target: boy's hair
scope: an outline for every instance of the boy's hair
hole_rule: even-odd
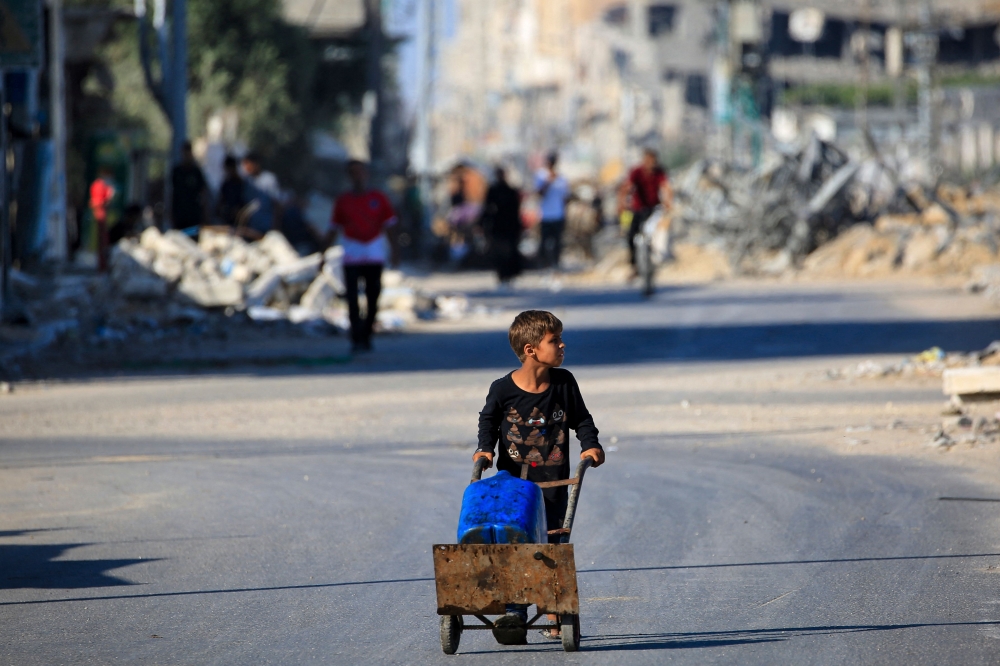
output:
[[[524,361],[525,357],[524,348],[526,344],[538,345],[547,333],[560,334],[563,329],[563,324],[556,316],[549,312],[537,310],[527,310],[516,316],[509,330],[509,341],[512,349],[520,361]]]

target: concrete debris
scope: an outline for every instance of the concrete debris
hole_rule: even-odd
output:
[[[349,328],[341,246],[301,258],[279,232],[271,232],[257,242],[248,242],[224,228],[200,228],[197,241],[180,232],[148,228],[137,238],[124,238],[111,250],[109,274],[64,274],[44,277],[18,273],[12,281],[18,297],[26,303],[26,325],[0,327],[0,381],[24,376],[25,368],[82,363],[103,367],[141,357],[143,362],[164,362],[166,354],[199,355],[202,341],[238,341],[253,345],[284,336],[324,336]],[[472,312],[465,296],[436,297],[414,288],[411,280],[398,270],[385,270],[376,327],[381,333],[404,330],[420,319],[457,319]]]
[[[839,369],[826,370],[827,379],[865,379],[889,377],[913,377],[917,376],[940,377],[950,369],[1000,365],[1000,340],[980,351],[968,353],[954,352],[947,353],[937,347],[933,347],[914,356],[888,363],[880,363],[873,360],[866,360],[854,365]]]
[[[469,306],[468,299],[462,295],[442,295],[433,300],[440,317],[444,319],[458,319],[463,317],[468,310]]]
[[[1000,418],[995,414],[984,415],[976,414],[964,414],[945,418],[931,441],[931,446],[948,450],[957,445],[961,444],[975,447],[1000,443]]]
[[[177,286],[177,292],[189,298],[198,305],[205,308],[243,305],[243,287],[237,280],[222,278],[204,277],[197,273],[188,272]]]
[[[676,176],[676,196],[671,231],[676,241],[722,247],[734,273],[771,275],[795,271],[827,277],[870,277],[899,272],[938,275],[948,274],[971,275],[981,266],[998,265],[997,269],[977,277],[972,288],[987,292],[1000,303],[1000,259],[997,240],[1000,236],[1000,187],[985,188],[980,182],[965,187],[947,183],[933,187],[899,180],[897,169],[872,150],[870,155],[849,155],[835,145],[814,138],[798,152],[767,154],[758,168],[750,170],[719,162],[699,161]]]

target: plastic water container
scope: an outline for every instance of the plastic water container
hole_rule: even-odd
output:
[[[500,471],[491,477],[469,484],[464,493],[457,534],[458,544],[496,544],[547,543],[547,528],[542,491],[536,484],[515,477],[504,471]]]

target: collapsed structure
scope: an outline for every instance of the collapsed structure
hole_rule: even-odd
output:
[[[869,156],[857,157],[815,136],[797,152],[767,154],[759,169],[741,170],[723,163],[701,160],[676,176],[677,203],[674,213],[675,239],[722,248],[734,273],[766,275],[795,270],[818,276],[870,277],[901,271],[954,274],[971,277],[976,268],[997,261],[997,233],[1000,228],[1000,191],[975,184],[966,187],[950,184],[930,186],[900,178],[901,166],[872,150]]]

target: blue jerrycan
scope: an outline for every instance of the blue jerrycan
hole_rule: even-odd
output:
[[[499,471],[491,477],[469,484],[464,493],[457,534],[458,544],[494,544],[547,543],[547,526],[542,491],[535,483],[517,478],[504,471]]]

